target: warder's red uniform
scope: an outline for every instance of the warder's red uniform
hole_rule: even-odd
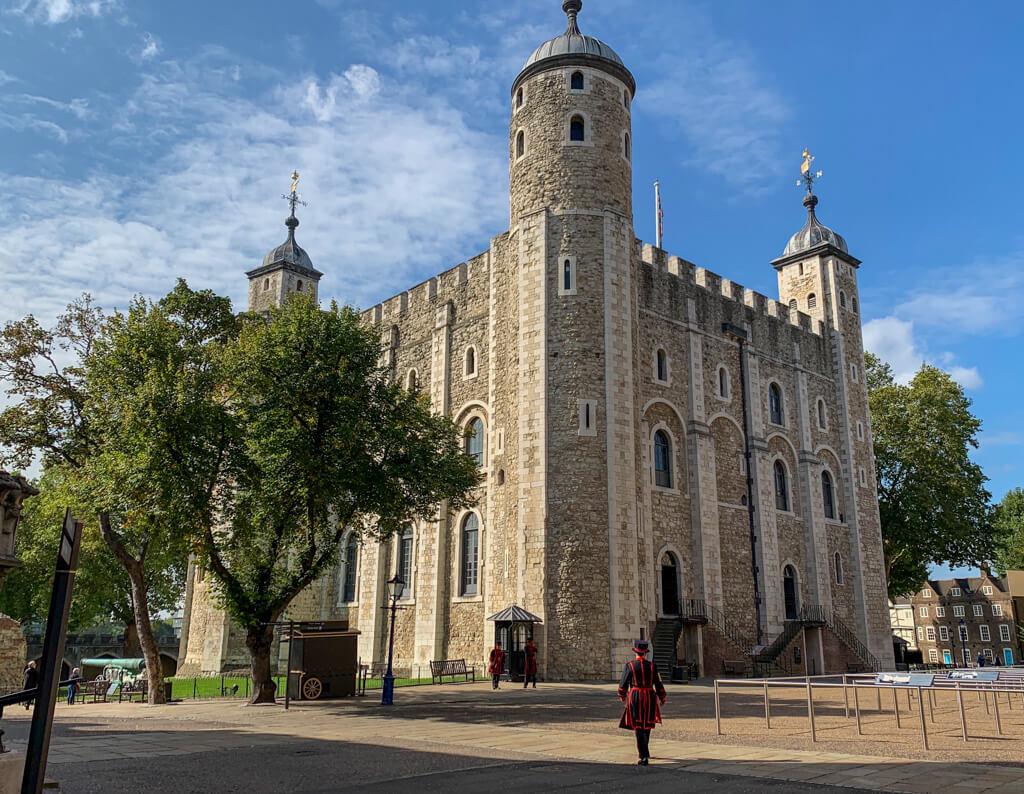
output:
[[[536,688],[537,674],[537,649],[531,640],[527,642],[524,650],[525,654],[524,675],[524,689],[532,681],[533,687]]]
[[[635,731],[640,762],[645,765],[649,756],[648,744],[650,732],[661,719],[659,703],[664,704],[667,695],[656,665],[645,658],[639,656],[625,666],[618,689],[619,698],[626,704],[618,727]]]

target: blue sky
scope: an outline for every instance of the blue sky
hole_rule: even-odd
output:
[[[507,121],[510,84],[531,51],[566,25],[558,0],[520,0],[516,3],[335,0],[231,3],[143,0],[5,0],[0,6],[0,248],[5,274],[19,268],[29,275],[0,292],[0,321],[31,311],[47,319],[82,290],[92,291],[104,307],[125,306],[132,294],[163,295],[178,275],[243,301],[246,271],[284,238],[282,192],[297,167],[307,200],[298,237],[323,272],[322,296],[367,306],[484,250],[507,225]],[[771,261],[805,220],[795,182],[802,148],[810,146],[825,174],[818,187],[820,219],[843,234],[858,259],[866,341],[906,378],[925,360],[949,369],[966,386],[985,425],[978,454],[996,498],[1024,482],[1021,354],[1024,275],[1020,80],[1024,5],[995,0],[980,7],[949,3],[673,2],[585,0],[580,27],[614,46],[638,79],[634,116],[634,181],[637,233],[653,239],[652,182],[663,182],[667,250],[769,295],[777,292]]]

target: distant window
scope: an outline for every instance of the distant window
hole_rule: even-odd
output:
[[[948,627],[944,626],[939,626],[939,636],[940,640],[944,641],[948,641],[949,637],[949,632]]]
[[[302,291],[303,289],[303,282],[301,279],[297,281],[297,291]]]
[[[575,116],[571,119],[570,126],[570,140],[576,142],[585,142],[585,123],[583,118],[579,116]]]
[[[478,519],[475,513],[471,513],[463,520],[462,531],[462,549],[460,594],[465,597],[478,594],[479,546],[478,538],[479,536]]]
[[[654,435],[654,457],[655,485],[664,488],[672,488],[672,453],[671,442],[666,431],[658,430]]]
[[[959,635],[962,642],[967,642],[968,638],[968,630],[965,625],[961,625],[957,628],[959,628]]]
[[[992,611],[992,615],[998,617],[1002,616],[1003,612],[1001,604],[992,604],[991,609]]]
[[[516,100],[516,108],[518,109],[523,107],[524,101],[524,90],[521,86],[517,91]]]
[[[981,625],[979,628],[980,632],[980,640],[983,642],[991,642],[990,627],[986,625]]]
[[[953,605],[953,617],[965,617],[965,607],[961,605]]]
[[[817,407],[818,423],[819,429],[823,430],[827,429],[827,410],[823,399],[819,398],[817,401]]]
[[[629,133],[626,133],[624,137],[624,155],[627,160],[631,160],[631,141]]]
[[[953,587],[951,590],[951,595],[954,596],[961,596],[962,593],[961,588],[957,587]]]
[[[856,429],[857,435],[858,440],[864,440],[864,428],[863,423],[858,421],[856,425]]]
[[[342,603],[353,603],[356,599],[356,581],[358,558],[358,539],[353,531],[349,536],[344,548],[342,585],[341,599]]]
[[[931,596],[931,591],[928,589],[926,589],[921,591],[921,596],[925,598],[930,598]]]
[[[840,291],[839,299],[841,308],[846,309],[847,307],[847,302],[845,292]]]
[[[478,466],[482,466],[484,457],[484,437],[483,421],[479,418],[473,418],[467,426],[465,436],[465,444],[464,449],[466,454],[473,459],[474,459]]]
[[[808,309],[811,310],[816,308],[816,294],[812,293],[808,295],[807,300]]]
[[[668,381],[668,368],[667,355],[664,349],[659,348],[656,353],[656,379],[663,383]]]
[[[404,597],[409,598],[411,597],[413,545],[413,531],[411,526],[407,526],[403,531],[399,539],[398,548],[398,559],[397,572],[405,582]]]
[[[773,383],[769,387],[769,400],[770,422],[777,425],[784,425],[784,414],[783,399],[781,389],[777,384]]]
[[[472,376],[476,374],[476,359],[475,350],[473,347],[469,347],[466,352],[465,357],[465,370],[464,374],[467,376]]]
[[[934,642],[936,638],[935,628],[929,625],[926,629],[926,638],[928,642]]]
[[[796,299],[792,299],[789,303],[789,306],[791,313],[795,313],[798,309],[798,303]]]
[[[571,260],[564,260],[563,271],[563,287],[565,291],[570,291],[572,288],[572,273]]]
[[[823,471],[821,476],[822,484],[823,506],[826,519],[835,519],[836,514],[834,501],[833,484],[831,476],[828,471]]]
[[[728,370],[723,366],[718,369],[719,392],[719,396],[725,399],[730,398],[730,383]]]
[[[843,568],[842,559],[840,553],[836,552],[834,555],[834,566],[836,583],[840,585],[844,584]]]
[[[798,270],[800,276],[803,276],[805,272],[804,268],[804,264],[802,261],[799,265]]]
[[[1009,625],[1005,624],[1000,624],[999,628],[1000,634],[1000,640],[1003,642],[1009,642],[1011,638],[1010,633],[1010,629]]]
[[[264,291],[269,290],[270,286],[270,279],[266,278],[264,282],[263,287]]]
[[[973,607],[973,615],[979,617],[983,616],[983,609],[982,605],[976,604]]]
[[[919,617],[929,617],[929,608],[926,606],[921,606],[919,609]]]
[[[984,585],[982,589],[983,594],[987,595],[991,595],[993,594],[993,590],[992,586],[988,585]]]
[[[857,299],[852,297],[851,302],[852,310],[853,314],[858,312],[858,308]]]
[[[584,90],[584,74],[578,71],[571,74],[571,89],[580,91]]]
[[[928,652],[929,654],[929,661],[934,663],[938,661],[937,649],[931,647]]]
[[[407,389],[410,391],[415,391],[418,387],[418,374],[416,369],[412,369],[408,372],[407,381]]]
[[[856,364],[851,363],[850,366],[851,380],[854,382],[858,382],[858,370]]]
[[[946,608],[942,606],[936,606],[936,617],[945,617],[946,613]]]
[[[777,460],[774,465],[775,495],[776,509],[782,511],[789,511],[789,500],[787,476],[787,472],[783,463]]]
[[[919,641],[923,641],[924,639],[924,631],[923,627],[917,627],[917,636]]]
[[[521,158],[525,153],[525,131],[519,131],[516,140],[516,157]]]
[[[623,99],[624,107],[628,110],[630,107],[630,96],[628,91],[623,91]]]

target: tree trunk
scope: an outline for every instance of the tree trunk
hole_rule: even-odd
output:
[[[253,683],[253,692],[249,702],[251,704],[276,702],[276,682],[271,678],[270,661],[270,656],[273,640],[273,627],[267,626],[248,630],[246,644],[251,656]]]
[[[125,547],[119,534],[114,531],[110,523],[109,514],[101,511],[99,518],[101,537],[127,572],[130,580],[136,630],[147,672],[148,688],[148,703],[153,704],[161,704],[166,702],[162,667],[157,644],[153,635],[148,606],[148,590],[145,579],[143,562],[132,556]]]
[[[141,651],[136,622],[133,615],[133,618],[125,624],[124,637],[122,649],[122,654],[124,658],[138,658]]]

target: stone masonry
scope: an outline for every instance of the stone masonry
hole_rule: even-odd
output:
[[[578,33],[576,0],[566,0],[569,31],[538,48],[512,86],[510,127],[510,230],[492,239],[489,250],[365,311],[365,320],[380,329],[384,354],[395,379],[430,396],[432,406],[466,428],[477,419],[483,424],[482,483],[474,510],[453,514],[441,505],[435,520],[412,526],[411,578],[396,626],[396,665],[404,669],[437,659],[465,658],[480,670],[496,635],[487,617],[515,603],[544,619],[535,630],[543,678],[607,680],[616,676],[636,637],[652,637],[659,621],[681,619],[688,603],[713,606],[736,634],[770,644],[796,609],[819,608],[854,632],[885,668],[892,658],[857,296],[857,268],[842,239],[818,223],[810,204],[808,223],[777,261],[779,302],[635,239],[632,214],[631,117],[635,80],[609,46]],[[348,619],[359,631],[362,661],[381,662],[385,652],[384,584],[401,562],[401,540],[360,546],[353,592],[345,593],[345,562],[293,605],[287,617]],[[184,669],[212,673],[235,663],[240,654],[228,621],[211,605],[194,568],[190,573]],[[250,308],[260,311],[302,275],[319,274],[302,254],[273,254],[251,275]],[[464,529],[472,511],[478,527],[479,586],[464,587]],[[849,648],[821,640],[826,668],[846,662]],[[778,463],[785,475],[786,504],[779,502]],[[723,331],[724,323],[746,334],[745,345]],[[781,396],[781,415],[771,415],[772,393]]]

